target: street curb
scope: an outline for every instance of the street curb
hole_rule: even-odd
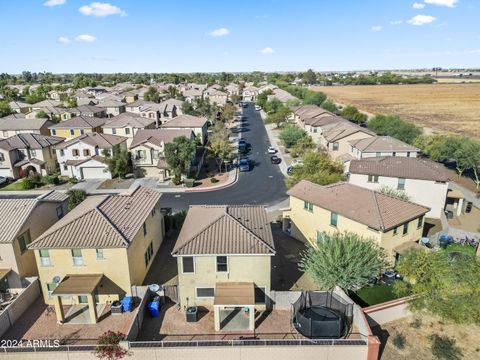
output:
[[[238,180],[238,168],[235,172],[235,177],[233,181],[227,184],[216,187],[208,187],[197,189],[187,189],[183,192],[186,193],[194,193],[209,192],[213,191],[220,190],[227,188],[235,184]]]

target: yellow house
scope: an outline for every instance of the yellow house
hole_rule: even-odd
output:
[[[430,209],[426,207],[354,185],[342,182],[326,186],[319,185],[303,180],[290,189],[288,193],[290,197],[290,208],[283,213],[284,221],[284,228],[295,238],[313,245],[322,238],[322,234],[339,231],[355,233],[366,238],[371,238],[377,241],[378,245],[385,249],[389,260],[391,264],[409,248],[419,246],[415,243],[422,237],[424,216]]]
[[[132,293],[130,288],[134,285],[141,285],[164,238],[164,222],[159,203],[161,194],[151,189],[137,187],[133,191],[115,195],[89,197],[32,243],[28,247],[34,250],[44,299],[46,304],[55,306],[58,322],[64,322],[73,312],[84,309],[88,303],[91,323],[96,323],[102,312],[107,311],[112,302]],[[67,315],[63,304],[70,305]]]
[[[49,127],[51,135],[63,137],[68,139],[76,137],[87,133],[98,132],[102,133],[102,126],[110,119],[106,118],[101,118],[89,116],[76,116],[72,118],[58,123]]]
[[[179,304],[184,309],[195,306],[214,310],[215,331],[253,331],[255,327],[254,315],[256,309],[264,309],[270,293],[271,269],[271,257],[275,255],[275,250],[272,233],[265,209],[261,206],[203,206],[191,206],[188,213],[172,253],[177,258]]]
[[[156,125],[155,119],[151,119],[129,112],[124,112],[119,115],[112,118],[102,127],[105,134],[116,135],[122,136],[127,138],[127,148],[131,145],[133,139],[137,132],[137,131],[145,129],[155,129]]]

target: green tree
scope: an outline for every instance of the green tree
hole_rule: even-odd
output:
[[[289,148],[295,145],[299,140],[307,135],[305,131],[293,125],[286,125],[281,131],[279,135],[279,138],[286,147]]]
[[[40,111],[36,113],[35,117],[40,119],[44,119],[49,118],[48,114],[44,111]]]
[[[326,185],[338,182],[344,180],[344,171],[343,164],[337,161],[333,161],[325,152],[310,151],[303,154],[302,159],[302,164],[294,167],[292,175],[286,179],[287,187],[291,187],[302,180],[307,180],[320,185]]]
[[[308,91],[305,96],[303,100],[304,105],[305,104],[310,104],[314,105],[321,106],[326,99],[328,97],[322,92]]]
[[[224,105],[222,110],[221,111],[220,120],[224,122],[227,122],[233,120],[235,113],[236,108],[235,107],[234,105],[228,103]]]
[[[393,137],[409,144],[412,144],[416,138],[422,134],[422,130],[413,124],[407,122],[403,120],[398,116],[386,115],[377,115],[368,121],[368,128],[374,131],[379,135],[387,135]]]
[[[368,116],[367,115],[360,112],[358,110],[356,107],[349,105],[342,109],[341,114],[341,116],[349,120],[359,123],[363,123],[367,121],[368,120]]]
[[[458,323],[471,323],[480,324],[480,279],[478,275],[480,271],[480,262],[473,252],[471,253],[456,251],[452,251],[448,249],[437,251],[425,251],[421,250],[411,251],[401,258],[396,268],[406,281],[394,283],[394,291],[398,296],[413,295],[412,299],[409,303],[409,307],[414,311],[420,311],[425,310],[446,320]]]
[[[6,101],[0,101],[0,117],[4,117],[13,113],[13,112],[9,105]]]
[[[174,182],[178,184],[181,180],[181,176],[185,174],[195,153],[196,148],[195,141],[187,138],[184,136],[175,138],[172,142],[165,144],[165,158],[167,163],[173,171],[174,175]]]
[[[367,285],[369,278],[373,276],[378,276],[386,266],[385,255],[383,249],[379,247],[373,239],[365,238],[353,233],[346,233],[335,232],[331,234],[322,233],[317,236],[317,239],[310,239],[316,241],[316,245],[308,248],[302,256],[299,265],[300,269],[310,275],[318,287],[323,290],[332,290],[337,286],[346,291],[355,291]]]
[[[308,69],[307,71],[302,74],[301,78],[303,82],[303,83],[311,85],[317,83],[317,76],[315,72],[311,69]]]
[[[209,149],[211,153],[215,158],[219,171],[221,172],[223,164],[231,159],[232,154],[234,150],[234,148],[231,143],[227,140],[223,139],[216,139],[210,143]]]
[[[145,92],[143,97],[145,101],[149,101],[158,103],[160,99],[160,95],[158,91],[155,87],[149,87],[147,91]]]
[[[266,119],[265,120],[266,123],[275,123],[277,127],[279,127],[286,121],[288,116],[291,114],[291,110],[287,107],[283,106],[276,111],[276,112],[268,114]]]
[[[115,145],[112,150],[112,156],[107,150],[102,154],[105,156],[107,165],[110,172],[113,176],[117,176],[120,178],[125,178],[127,174],[132,173],[133,169],[132,161],[130,152],[126,150],[122,150],[119,145]]]
[[[268,100],[268,95],[274,94],[273,93],[271,89],[267,89],[258,95],[256,99],[256,103],[263,108],[264,108]]]
[[[338,109],[336,105],[333,101],[328,99],[329,100],[324,101],[321,106],[324,109],[333,113],[336,113]]]
[[[309,151],[315,148],[315,144],[310,136],[305,136],[298,140],[298,141],[290,150],[291,155],[294,157],[302,156],[305,152]]]
[[[67,206],[69,210],[73,209],[83,201],[86,197],[87,196],[85,191],[77,189],[72,189],[68,191],[67,192],[68,197]]]

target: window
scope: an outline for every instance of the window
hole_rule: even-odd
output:
[[[424,217],[422,216],[418,218],[417,228],[421,228],[423,225],[423,219]]]
[[[56,209],[57,218],[60,219],[64,216],[64,211],[62,206],[58,206]]]
[[[154,207],[151,212],[151,216],[154,217],[156,212],[156,208]]]
[[[0,162],[6,161],[5,160],[5,158],[3,153],[0,153]]]
[[[228,272],[228,260],[227,256],[217,256],[216,259],[216,271],[219,272]]]
[[[339,148],[339,143],[337,142],[333,142],[332,145],[332,149],[333,151],[337,151]]]
[[[396,152],[393,152],[392,155],[394,158],[396,156]]]
[[[144,150],[138,150],[137,153],[137,158],[140,159],[145,159],[146,157],[146,151]]]
[[[68,170],[68,166],[66,164],[64,165],[63,166],[64,171],[67,171]]]
[[[315,126],[313,129],[314,134],[315,132],[316,134],[318,130]]]
[[[380,157],[381,156],[381,152],[376,152],[376,157]]]
[[[398,231],[398,226],[393,229],[393,234],[394,236],[397,235]]]
[[[148,266],[153,256],[153,243],[151,242],[148,247],[146,251],[144,256],[145,262],[145,266]]]
[[[18,237],[19,246],[21,251],[21,253],[23,253],[27,250],[27,246],[31,241],[31,239],[29,230],[28,230],[22,234]]]
[[[32,157],[36,157],[36,150],[32,149],[30,149],[30,156]]]
[[[79,150],[77,149],[72,149],[72,154],[74,157],[79,156]]]
[[[51,134],[54,136],[56,136],[56,129],[51,129]]]
[[[398,181],[397,189],[400,190],[404,190],[405,188],[405,179],[403,178],[399,178]]]
[[[8,131],[3,131],[3,137],[10,137],[8,135]]]
[[[84,304],[88,303],[88,297],[85,295],[80,295],[82,296],[78,296],[78,300],[79,304]]]
[[[408,152],[406,154],[407,157],[410,157],[410,154],[412,153]]]
[[[126,127],[128,128],[125,128],[125,135],[129,135],[130,133],[130,128]]]
[[[50,250],[39,250],[39,254],[40,258],[41,266],[50,266],[52,265],[50,256],[49,251]]]
[[[53,283],[47,283],[47,288],[49,300],[50,299],[52,298],[52,294],[54,290],[55,290],[58,285],[59,284]]]
[[[143,232],[144,238],[147,234],[147,226],[145,221],[143,224]]]
[[[84,149],[83,151],[83,155],[86,156],[90,156],[90,150],[88,149]]]
[[[182,272],[185,273],[194,273],[195,269],[194,268],[194,258],[192,257],[182,257]]]
[[[71,251],[73,263],[74,266],[83,266],[84,264],[82,253],[81,249],[72,249]]]
[[[75,132],[74,133],[74,129],[70,129],[70,135],[72,135],[73,136]]]
[[[62,156],[62,158],[65,154],[63,149],[61,149],[60,152],[60,156]]]
[[[317,244],[318,244],[324,241],[325,237],[325,232],[324,232],[317,230],[316,233],[316,240]]]
[[[312,212],[313,212],[313,204],[309,202],[305,201],[304,202],[304,209],[309,211]]]
[[[336,227],[337,225],[338,218],[338,214],[334,212],[331,212],[330,226],[331,225]]]
[[[408,225],[410,224],[406,223],[403,225],[403,235],[406,235],[408,232]]]
[[[96,249],[96,259],[99,260],[104,260],[105,258],[104,253],[104,249]]]
[[[368,182],[377,183],[378,183],[379,177],[380,176],[368,175]]]
[[[255,304],[265,304],[266,302],[266,289],[265,287],[261,287],[255,286],[254,293],[254,298]]]
[[[80,134],[82,135],[86,134],[85,133],[84,129],[80,129]]]
[[[116,132],[116,128],[112,128],[112,134],[114,134],[115,136]]]
[[[214,288],[196,288],[196,297],[199,298],[210,298],[214,297]]]

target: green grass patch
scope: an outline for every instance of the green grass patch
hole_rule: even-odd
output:
[[[374,305],[396,299],[397,297],[393,292],[393,286],[389,286],[382,284],[376,285],[372,287],[368,286],[362,288],[355,293],[359,301],[360,305],[365,307]]]
[[[1,187],[0,190],[1,191],[26,191],[22,187],[21,179],[17,181],[12,183]]]
[[[447,247],[444,251],[448,252],[446,253],[457,252],[464,253],[470,255],[475,255],[475,247],[468,245],[455,244],[451,244],[447,246]]]

